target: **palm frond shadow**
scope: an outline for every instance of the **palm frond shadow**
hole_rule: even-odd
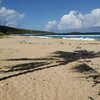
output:
[[[79,78],[84,78],[88,79],[92,78],[93,83],[94,82],[93,86],[97,86],[95,85],[100,84],[100,73],[97,72],[97,71],[86,64],[81,64],[77,66],[76,66],[70,70],[73,70],[71,71],[82,73],[82,75],[86,75]]]
[[[20,64],[13,66],[10,67],[9,65],[8,69],[4,70],[0,69],[0,73],[3,73],[4,75],[4,77],[0,77],[0,81],[8,79],[14,77],[25,74],[30,73],[32,72],[41,70],[53,67],[56,67],[61,65],[65,65],[74,61],[76,61],[80,59],[86,59],[90,58],[89,59],[93,58],[100,57],[100,52],[96,52],[84,50],[78,50],[80,51],[69,52],[61,51],[57,51],[50,54],[51,55],[46,57],[40,58],[23,58],[9,59],[5,59],[5,61],[31,61],[30,63],[26,63]],[[53,63],[54,62],[56,63]]]

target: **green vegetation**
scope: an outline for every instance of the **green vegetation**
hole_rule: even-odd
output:
[[[4,33],[0,32],[0,39],[2,39],[4,35]]]
[[[40,35],[51,34],[55,34],[53,32],[49,32],[43,31],[34,30],[20,29],[6,26],[0,26],[0,36],[3,35],[9,35],[13,34],[11,35],[22,34],[33,34]]]
[[[0,31],[0,36],[3,36],[5,34],[1,32]]]
[[[80,32],[69,32],[69,34],[80,34]]]

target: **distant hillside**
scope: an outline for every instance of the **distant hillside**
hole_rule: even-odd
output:
[[[48,34],[55,34],[53,32],[49,32],[43,31],[34,30],[20,29],[6,26],[0,26],[0,35],[4,35],[17,34],[45,34],[43,35]]]
[[[68,33],[57,33],[54,35],[100,35],[100,32],[70,32]]]

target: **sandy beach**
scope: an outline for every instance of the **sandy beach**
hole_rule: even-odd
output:
[[[0,39],[0,100],[100,100],[100,41],[79,41],[75,40],[57,39],[35,38],[22,36],[9,36],[8,38],[4,38]]]

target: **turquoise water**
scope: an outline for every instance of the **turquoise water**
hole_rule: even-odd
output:
[[[65,35],[58,34],[54,35],[33,35],[25,34],[24,36],[36,37],[41,38],[53,38],[64,39],[77,40],[83,40],[96,41],[94,40],[100,41],[100,35],[67,35],[69,34]]]
[[[42,36],[36,35],[37,36],[32,35],[32,37],[46,38],[56,38],[60,39],[58,38],[63,39],[77,40],[88,40],[92,41],[95,40],[100,41],[100,35],[42,35],[44,36],[40,35]]]
[[[44,37],[53,38],[59,38],[66,39],[79,40],[96,40],[100,41],[100,35],[48,35]]]

